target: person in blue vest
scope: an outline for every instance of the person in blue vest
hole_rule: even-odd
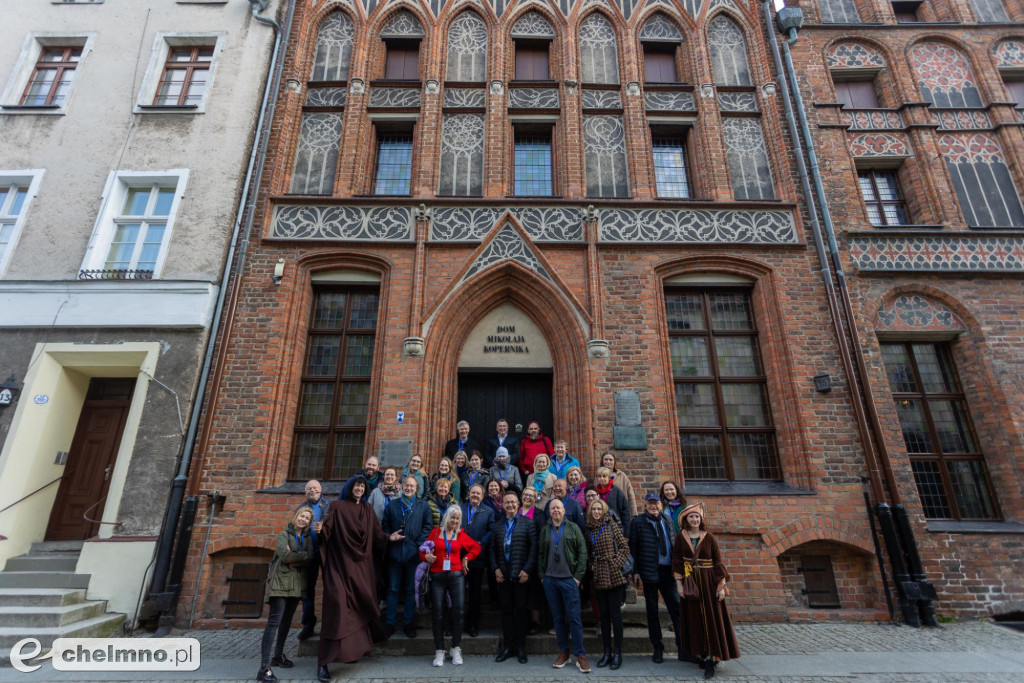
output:
[[[490,554],[491,566],[496,578],[500,598],[504,649],[495,658],[495,662],[503,662],[514,656],[523,664],[528,662],[525,647],[527,633],[529,585],[530,576],[535,572],[537,560],[537,531],[533,521],[518,514],[520,502],[518,494],[510,489],[503,493],[503,509],[506,514],[494,523]]]
[[[298,640],[305,640],[313,636],[317,620],[315,609],[316,584],[321,565],[318,540],[317,536],[320,532],[329,507],[331,502],[322,496],[322,488],[320,482],[316,480],[309,480],[305,486],[306,500],[297,507],[296,511],[305,505],[311,508],[313,513],[312,530],[313,555],[305,565],[306,579],[302,597],[302,613],[301,622],[302,628],[298,636]]]
[[[581,463],[567,453],[567,442],[564,440],[556,440],[554,444],[554,453],[551,457],[550,463],[548,471],[555,475],[558,479],[565,479],[569,468],[574,466],[582,468]]]
[[[481,601],[482,585],[485,574],[488,570],[489,549],[497,516],[491,508],[483,504],[484,492],[482,485],[476,484],[469,490],[469,501],[462,504],[462,527],[483,549],[488,550],[469,563],[468,584],[465,617],[465,630],[467,635],[474,638],[478,636],[481,610]]]
[[[649,637],[654,648],[652,662],[659,664],[663,662],[664,648],[660,618],[658,612],[658,593],[660,592],[668,610],[678,642],[680,603],[676,584],[672,571],[672,544],[674,540],[672,523],[663,513],[659,494],[651,492],[645,496],[644,513],[635,516],[630,523],[629,544],[634,560],[634,582],[637,588],[643,586],[646,608]]]
[[[392,537],[389,546],[389,581],[385,617],[388,635],[393,635],[396,629],[397,609],[399,593],[404,593],[403,628],[407,638],[416,638],[415,615],[415,571],[420,561],[419,548],[427,539],[433,527],[431,510],[428,504],[418,496],[419,480],[414,476],[406,476],[402,483],[402,495],[388,504],[385,509],[382,525],[384,532]],[[391,536],[397,532],[398,536]]]

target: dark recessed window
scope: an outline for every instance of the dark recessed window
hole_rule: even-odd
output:
[[[860,188],[868,213],[871,224],[875,226],[900,225],[905,225],[909,223],[906,205],[901,192],[896,171],[860,170],[858,174]]]
[[[289,478],[303,480],[312,478],[333,479],[345,478],[360,468],[363,460],[380,292],[364,286],[316,291],[307,340]]]
[[[63,105],[73,82],[77,66],[83,50],[81,46],[55,46],[43,48],[40,54],[20,103],[25,106],[36,106]]]
[[[540,41],[516,40],[515,45],[515,80],[532,81],[539,81],[550,80],[549,57],[550,42]]]
[[[922,2],[912,1],[903,1],[899,2],[892,2],[892,8],[896,19],[898,23],[916,23],[921,21],[920,14],[920,10],[923,4]]]
[[[1024,79],[1008,80],[1003,81],[1011,98],[1017,104],[1017,108],[1020,109],[1024,108]]]
[[[671,359],[684,474],[687,480],[780,480],[781,475],[756,326],[749,294],[744,291],[700,290],[668,290],[665,294]]]
[[[419,80],[419,43],[415,41],[389,41],[387,45],[385,79],[402,80]]]
[[[644,78],[646,83],[678,83],[678,78],[675,57],[675,45],[650,44],[646,43],[643,45],[644,69]]]
[[[377,158],[374,189],[374,194],[383,195],[409,195],[411,185],[413,144],[411,135],[391,134],[381,136],[378,141]]]
[[[882,343],[881,349],[900,425],[925,515],[929,519],[995,519],[999,516],[984,458],[977,441],[969,410],[959,382],[949,345],[944,343],[899,343]]]
[[[841,81],[834,83],[837,101],[850,109],[870,109],[879,107],[876,90],[872,81]]]
[[[201,46],[197,45],[192,47],[173,47],[167,54],[167,62],[164,66],[164,73],[156,90],[156,96],[153,100],[153,104],[164,106],[180,106],[190,104],[200,105],[206,92],[206,83],[210,73],[210,66],[213,61],[213,45]]]
[[[686,198],[690,196],[690,192],[686,161],[686,148],[683,138],[661,137],[653,137],[652,142],[652,151],[658,197]]]
[[[514,145],[514,195],[519,196],[551,196],[553,192],[552,165],[552,144],[550,135],[532,134],[528,135],[516,135]]]

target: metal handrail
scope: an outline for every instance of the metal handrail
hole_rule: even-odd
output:
[[[107,522],[90,518],[87,514],[90,512],[106,499],[106,496],[104,496],[86,509],[83,513],[83,518],[87,521],[95,524],[120,526],[124,523],[119,521]]]
[[[23,501],[41,491],[60,480],[64,477],[72,473],[74,470],[66,472],[58,477],[32,492],[24,496],[20,499],[14,502],[0,510],[0,513],[2,513]]]

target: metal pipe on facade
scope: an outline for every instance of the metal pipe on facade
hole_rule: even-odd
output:
[[[288,0],[288,11],[284,29],[275,21],[258,14],[268,6],[264,0],[250,0],[253,18],[258,22],[270,26],[274,31],[274,46],[264,87],[264,93],[240,199],[225,261],[200,375],[190,416],[188,429],[180,455],[178,468],[157,546],[157,559],[150,591],[150,599],[158,602],[159,610],[163,615],[172,612],[178,596],[164,596],[177,523],[180,515],[198,431],[204,396],[208,385],[228,290],[232,282],[233,273],[240,272],[244,263],[245,244],[248,240],[253,222],[253,209],[264,162],[269,131],[268,123],[272,121],[283,64],[281,47],[290,30],[295,0]],[[233,265],[239,245],[243,215],[247,216],[242,251],[239,255],[237,268]],[[162,618],[158,635],[164,635],[170,627]],[[178,547],[178,553],[187,552],[187,548]]]

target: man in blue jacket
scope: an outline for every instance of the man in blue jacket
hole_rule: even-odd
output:
[[[386,506],[382,523],[383,530],[390,536],[396,532],[400,532],[400,536],[389,543],[389,584],[385,617],[390,637],[396,630],[397,607],[399,591],[404,591],[404,609],[403,618],[404,632],[408,638],[416,638],[415,617],[415,573],[419,560],[419,548],[427,539],[432,529],[432,513],[427,503],[417,496],[418,482],[415,477],[407,476],[402,485],[402,495]]]
[[[567,453],[567,442],[564,440],[556,440],[553,445],[555,453],[551,456],[550,461],[549,472],[553,473],[558,479],[565,479],[567,473],[570,467],[574,466],[582,468],[581,463],[576,459]]]
[[[484,496],[484,488],[479,484],[474,484],[469,491],[469,501],[462,504],[462,529],[485,550],[469,564],[465,617],[465,633],[471,637],[477,637],[481,610],[481,588],[488,566],[489,545],[493,535],[493,527],[496,521],[496,513],[489,507],[481,504]]]

